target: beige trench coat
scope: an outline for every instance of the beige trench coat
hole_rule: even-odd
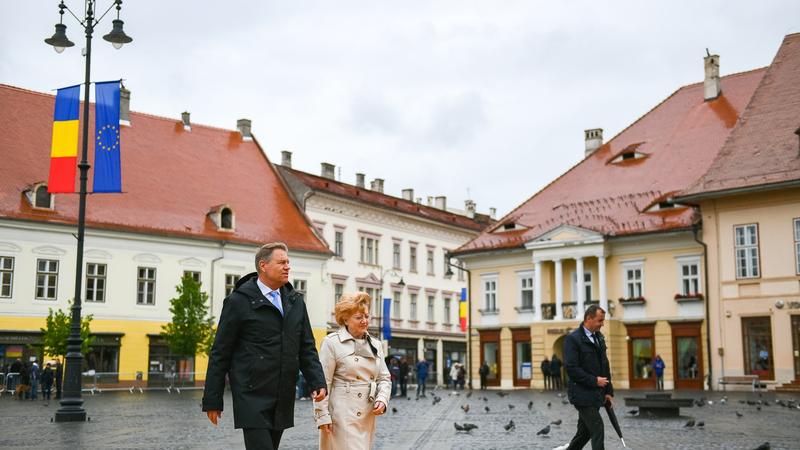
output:
[[[314,414],[317,427],[332,423],[332,434],[320,430],[319,448],[323,450],[347,450],[368,449],[372,447],[377,417],[372,412],[375,401],[381,401],[388,407],[391,388],[390,374],[384,360],[383,348],[380,342],[367,336],[368,341],[377,354],[371,352],[357,352],[355,340],[343,326],[339,331],[329,334],[322,342],[320,356],[329,394],[322,402],[314,402]],[[371,389],[374,395],[374,401],[369,400]]]

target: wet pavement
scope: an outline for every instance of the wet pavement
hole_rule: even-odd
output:
[[[225,412],[218,428],[211,425],[200,409],[201,391],[185,391],[181,394],[151,391],[143,394],[119,392],[85,396],[85,407],[92,421],[85,423],[50,423],[58,404],[54,401],[45,407],[42,401],[15,401],[7,395],[0,398],[0,448],[98,449],[102,448],[177,449],[243,448],[242,432],[233,428],[232,414]],[[397,410],[379,418],[375,449],[549,449],[567,442],[575,432],[577,417],[575,409],[554,392],[527,391],[511,391],[503,398],[494,391],[475,391],[468,399],[465,391],[453,396],[451,391],[439,389],[435,393],[443,399],[434,406],[431,394],[421,400],[394,398],[389,407]],[[753,449],[767,441],[776,449],[800,449],[800,410],[775,405],[775,399],[800,401],[800,395],[765,393],[761,395],[747,392],[679,393],[674,397],[705,397],[713,402],[702,407],[682,408],[682,418],[664,419],[630,416],[622,398],[632,396],[643,396],[643,392],[619,391],[617,411],[628,447],[635,449]],[[298,401],[295,412],[295,427],[284,432],[282,449],[313,449],[317,447],[317,433],[313,424],[310,401]],[[606,425],[606,449],[615,449],[623,447],[603,412]],[[479,428],[469,433],[456,433],[452,422],[477,424]],[[560,418],[561,426],[552,425],[548,436],[537,436],[536,432]],[[702,429],[684,426],[689,419],[706,423]],[[509,432],[503,428],[512,419],[516,427]],[[719,402],[723,395],[728,397],[726,405]],[[469,412],[464,412],[460,407],[470,404]],[[230,408],[230,396],[226,395],[226,407]]]

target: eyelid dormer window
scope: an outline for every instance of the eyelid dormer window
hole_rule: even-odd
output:
[[[607,162],[613,164],[627,163],[635,160],[639,160],[650,156],[646,153],[639,151],[639,148],[645,143],[641,142],[629,145],[613,156]]]
[[[228,205],[219,205],[213,208],[212,208],[208,215],[219,231],[231,232],[235,230],[235,215],[233,209]]]

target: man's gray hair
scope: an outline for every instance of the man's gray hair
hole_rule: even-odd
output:
[[[590,318],[594,318],[597,314],[597,313],[602,311],[604,314],[605,312],[606,311],[599,306],[597,305],[591,305],[585,310],[584,317],[584,321],[585,321]]]
[[[273,252],[278,249],[288,252],[288,248],[285,243],[279,242],[272,242],[264,245],[260,247],[255,257],[255,261],[256,271],[259,271],[259,261],[263,260],[269,262]]]

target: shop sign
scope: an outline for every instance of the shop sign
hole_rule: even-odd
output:
[[[547,334],[554,335],[561,335],[568,334],[573,330],[570,328],[549,328],[551,329],[547,329]]]

